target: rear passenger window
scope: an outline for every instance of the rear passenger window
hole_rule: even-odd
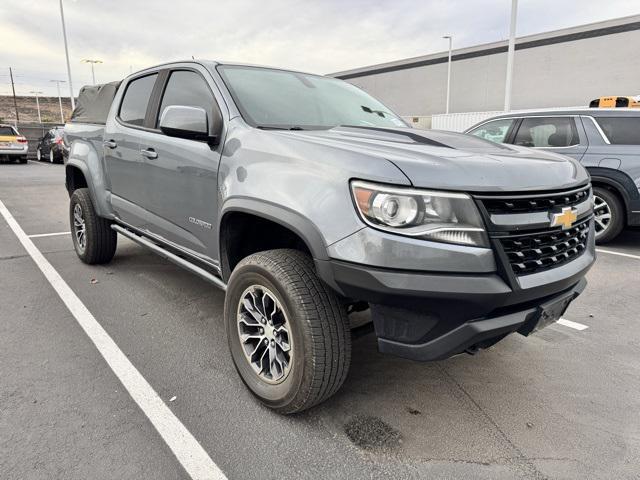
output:
[[[122,121],[135,125],[142,126],[146,115],[147,106],[158,74],[153,74],[132,81],[128,85],[121,104],[119,116]]]
[[[170,76],[166,86],[159,111],[159,116],[156,122],[157,126],[166,107],[174,105],[197,107],[201,107],[205,110],[210,122],[215,100],[213,95],[203,77],[197,73],[192,71],[173,71]]]
[[[529,147],[566,147],[580,144],[579,138],[573,117],[531,117],[529,118],[524,118],[519,128],[513,143],[519,145]]]
[[[640,117],[600,117],[595,119],[608,139],[611,144],[630,145],[640,145]]]

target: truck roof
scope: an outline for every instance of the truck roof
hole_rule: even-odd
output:
[[[160,67],[169,67],[176,64],[193,63],[202,65],[208,67],[214,67],[218,65],[245,66],[248,67],[262,68],[276,70],[280,70],[305,74],[310,75],[324,76],[324,75],[292,69],[273,66],[264,65],[242,62],[224,61],[220,60],[198,59],[187,59],[183,60],[179,60],[162,63],[135,72],[129,76],[135,75],[150,70],[154,70]]]

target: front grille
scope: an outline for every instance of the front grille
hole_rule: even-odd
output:
[[[589,232],[589,218],[567,230],[552,230],[534,233],[513,235],[497,238],[507,256],[513,272],[517,275],[536,273],[557,267],[574,259],[583,253],[587,247]]]
[[[573,206],[585,201],[589,196],[591,187],[587,186],[581,189],[553,194],[511,196],[503,198],[494,196],[494,197],[482,199],[484,206],[489,214],[505,214],[524,213],[544,211],[548,211],[552,209]]]

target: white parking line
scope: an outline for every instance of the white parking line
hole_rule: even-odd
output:
[[[557,323],[580,331],[590,328],[586,325],[575,322],[562,318],[561,319],[557,321]]]
[[[614,255],[630,258],[634,258],[635,259],[640,260],[640,256],[631,254],[613,251],[610,250],[596,249],[596,252]]]
[[[0,212],[11,229],[56,292],[96,347],[108,365],[155,428],[191,478],[199,480],[225,480],[226,476],[213,461],[199,443],[162,400],[141,374],[129,360],[69,286],[42,254],[22,229],[0,199]]]
[[[38,238],[54,236],[68,235],[72,232],[67,231],[65,232],[46,233],[38,234],[28,235],[29,238]]]

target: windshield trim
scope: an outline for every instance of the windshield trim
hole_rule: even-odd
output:
[[[299,123],[288,125],[282,124],[273,124],[263,125],[255,122],[239,100],[237,94],[225,75],[224,69],[251,69],[290,73],[294,75],[302,75],[326,79],[333,79],[339,81],[344,81],[336,78],[311,73],[307,73],[273,67],[266,67],[251,65],[217,64],[215,68],[223,82],[244,121],[253,128],[261,128],[265,130],[305,130],[329,130],[341,125],[335,125],[331,126],[327,125],[307,125]],[[373,98],[386,108],[386,110],[405,125],[405,127],[412,128],[405,120],[385,105],[379,100],[353,84],[350,85],[362,91]]]

